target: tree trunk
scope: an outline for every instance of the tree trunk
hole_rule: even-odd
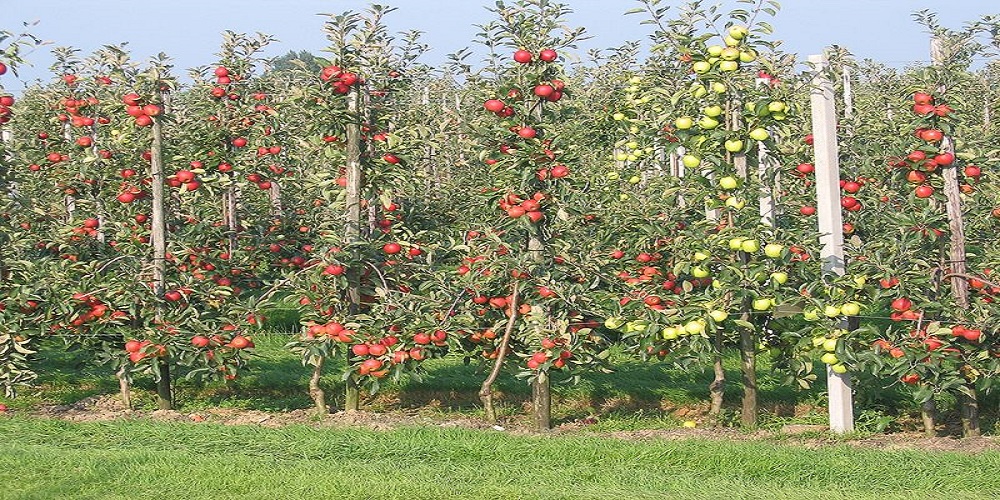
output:
[[[326,402],[325,393],[320,384],[323,369],[325,362],[325,358],[320,357],[317,363],[314,367],[312,375],[309,381],[309,393],[314,403],[315,408],[318,414],[324,415],[330,412]]]
[[[360,390],[356,376],[353,373],[346,381],[344,410],[348,412],[355,412],[360,410]]]
[[[965,388],[968,393],[964,391],[958,391],[958,401],[961,413],[963,432],[963,437],[977,437],[981,435],[979,417],[979,409],[977,393],[974,383],[968,383]]]
[[[156,382],[157,404],[158,409],[163,410],[172,410],[174,402],[171,384],[171,379],[169,359],[165,358],[161,358],[157,360],[158,378]]]
[[[131,398],[130,384],[128,380],[125,376],[124,369],[123,369],[118,372],[117,377],[119,381],[120,394],[122,399],[123,405],[130,410],[133,408]]]
[[[756,426],[758,410],[758,389],[756,369],[756,336],[753,331],[747,328],[740,328],[740,337],[741,368],[743,391],[741,422],[744,426],[751,427]],[[750,321],[750,312],[744,312],[742,316],[744,321]],[[745,311],[750,309],[744,304]]]
[[[486,420],[491,423],[496,423],[498,419],[494,403],[494,395],[492,387],[499,375],[506,357],[509,344],[518,317],[519,297],[519,288],[515,282],[510,305],[511,313],[506,326],[504,333],[497,351],[497,357],[493,367],[489,375],[482,385],[479,393],[481,401],[483,402]]]
[[[533,412],[536,428],[539,432],[548,432],[551,428],[551,396],[549,378],[546,372],[540,372],[532,383],[532,404]]]
[[[935,400],[932,398],[921,404],[921,415],[924,431],[925,434],[929,437],[936,437],[936,423],[937,409]]]
[[[724,335],[722,329],[716,329],[713,340],[714,349],[713,360],[714,379],[709,387],[711,398],[711,407],[709,413],[712,417],[717,418],[720,414],[722,409],[724,398],[724,390],[726,378],[723,362]]]

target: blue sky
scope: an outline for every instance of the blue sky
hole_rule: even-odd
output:
[[[75,46],[87,53],[103,45],[128,41],[134,56],[140,60],[162,51],[173,57],[179,70],[213,62],[223,29],[250,33],[260,31],[274,35],[281,41],[270,50],[275,56],[293,49],[318,51],[326,45],[317,13],[364,9],[370,1],[349,0],[0,0],[3,29],[18,30],[22,21],[40,21],[31,31],[58,46]],[[944,3],[921,0],[781,0],[782,10],[774,21],[776,38],[785,40],[784,50],[798,53],[803,58],[833,43],[846,47],[856,54],[898,65],[927,59],[927,36],[909,16],[913,11],[926,8],[938,11],[943,25],[956,28],[985,14],[1000,14],[1000,3],[995,0],[952,0]],[[444,60],[446,55],[470,44],[478,24],[491,20],[484,6],[493,4],[492,0],[386,0],[382,2],[399,8],[387,18],[392,31],[416,29],[426,32],[424,40],[432,49],[423,62],[434,65]],[[593,38],[582,43],[581,49],[614,47],[627,40],[645,40],[649,27],[639,25],[640,16],[622,16],[623,12],[640,4],[631,0],[562,0],[575,11],[568,21],[573,26],[585,26]],[[47,68],[52,60],[46,47],[29,56],[35,67],[22,70],[22,79],[49,78]],[[8,76],[3,83],[10,89],[21,87]],[[664,0],[664,4],[680,4],[678,0]]]

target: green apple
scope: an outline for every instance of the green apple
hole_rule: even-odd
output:
[[[756,60],[756,55],[754,51],[749,49],[744,51],[741,51],[740,56],[740,62],[747,63],[752,62]]]
[[[682,163],[685,167],[690,168],[696,168],[701,164],[701,160],[696,156],[689,154],[687,154],[682,157]]]
[[[608,171],[606,174],[606,178],[609,180],[617,180],[620,178],[620,174],[616,171]]]
[[[693,71],[698,74],[705,74],[711,70],[711,63],[704,61],[696,61],[692,66]]]
[[[772,113],[771,116],[774,120],[778,121],[782,121],[786,119],[787,118],[787,114],[783,112],[778,112],[780,113]]]
[[[821,347],[827,339],[825,336],[817,336],[812,338],[812,343],[813,347]]]
[[[742,243],[741,248],[742,251],[748,253],[753,253],[757,252],[760,248],[759,242],[753,239],[747,239]]]
[[[684,330],[687,334],[691,335],[700,334],[705,332],[706,324],[705,320],[695,320],[689,322],[684,325]]]
[[[770,277],[771,281],[780,285],[785,284],[788,280],[788,274],[784,272],[771,272]]]
[[[774,258],[780,258],[784,249],[783,245],[775,243],[770,243],[764,246],[764,252],[767,257]]]
[[[823,342],[822,346],[824,350],[828,352],[832,352],[836,351],[837,345],[839,340],[835,338],[828,338]]]
[[[722,189],[726,190],[730,190],[734,189],[738,187],[738,180],[731,176],[724,176],[719,181],[719,185]]]
[[[625,324],[625,320],[620,317],[609,317],[604,321],[604,326],[609,329],[616,330],[621,327]]]
[[[731,139],[725,141],[724,146],[726,150],[730,152],[735,153],[742,151],[744,147],[743,141],[738,139]]]
[[[720,58],[726,61],[734,61],[739,59],[740,54],[739,50],[731,46],[724,49],[720,55]]]
[[[736,47],[740,44],[740,40],[738,40],[728,35],[723,38],[725,44],[729,47]]]
[[[699,98],[703,97],[708,94],[708,89],[704,85],[700,84],[695,84],[691,89],[691,93],[695,98]]]
[[[745,200],[732,196],[731,196],[725,200],[725,205],[728,207],[733,208],[737,210],[743,209],[746,203]]]
[[[740,237],[731,238],[728,242],[728,246],[730,250],[736,251],[741,249],[743,241],[746,239],[741,237]]]
[[[768,298],[758,298],[754,299],[751,305],[753,310],[758,311],[765,311],[770,310],[773,304],[772,299]]]
[[[819,318],[819,311],[816,309],[808,309],[803,311],[803,318],[807,321],[817,321]]]
[[[712,90],[717,94],[722,94],[726,92],[728,90],[726,85],[720,82],[713,82],[711,86]]]
[[[721,323],[725,321],[729,316],[728,312],[720,310],[711,310],[708,315],[717,323]]]
[[[621,113],[622,112],[617,112],[612,115],[612,118],[617,121],[621,121],[625,119],[626,118],[625,114]]]
[[[710,130],[714,129],[718,127],[720,123],[712,117],[704,116],[699,119],[698,123],[699,127],[706,130]]]
[[[710,254],[704,252],[698,251],[696,251],[693,256],[693,259],[698,262],[704,261],[710,258]]]
[[[828,317],[833,318],[841,315],[841,308],[837,306],[833,305],[826,305],[824,308],[824,315]]]
[[[824,363],[831,365],[838,364],[839,360],[835,354],[831,352],[827,352],[821,356],[820,360]]]
[[[704,278],[709,276],[709,270],[701,266],[694,266],[691,271],[693,277],[698,278]]]
[[[711,106],[703,107],[702,111],[704,115],[715,118],[721,115],[723,111],[722,107],[718,105]]]
[[[757,127],[750,131],[749,136],[753,139],[759,141],[763,141],[769,138],[770,134],[765,129]]]
[[[867,280],[866,276],[860,275],[861,276],[856,276],[853,278],[856,286],[858,288],[862,288],[866,285],[867,281]]]
[[[855,302],[849,302],[841,305],[841,312],[846,316],[855,316],[860,315],[861,305]]]
[[[678,338],[679,334],[677,328],[672,326],[668,326],[662,330],[661,335],[664,340],[673,340]]]
[[[839,374],[843,374],[847,372],[848,371],[846,366],[842,363],[838,363],[831,365],[831,370],[835,373]]]
[[[689,116],[683,116],[675,119],[675,127],[680,130],[686,130],[692,128],[694,124],[693,118]]]
[[[782,101],[773,101],[768,104],[768,111],[772,113],[781,113],[786,112],[788,108],[786,103]]]
[[[629,183],[635,185],[635,184],[639,184],[642,180],[640,176],[636,175],[635,176],[631,176],[628,180]]]
[[[723,53],[724,47],[717,45],[712,45],[707,48],[708,54],[713,57],[718,57]]]
[[[739,70],[739,61],[732,61],[726,60],[719,63],[719,69],[724,72],[731,72]]]
[[[737,40],[742,40],[749,34],[749,30],[746,27],[738,25],[733,25],[728,30],[728,36],[729,36]]]

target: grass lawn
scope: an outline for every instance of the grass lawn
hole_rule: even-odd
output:
[[[765,441],[669,440],[630,440],[584,435],[534,436],[465,429],[407,428],[385,431],[354,429],[318,429],[299,425],[279,428],[155,422],[142,420],[107,423],[77,423],[33,418],[0,418],[0,499],[125,499],[148,498],[172,499],[431,498],[557,498],[810,499],[899,499],[930,498],[995,499],[1000,492],[1000,452],[958,453],[857,449],[843,443],[812,449],[797,444]]]

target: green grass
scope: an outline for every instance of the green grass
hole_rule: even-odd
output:
[[[964,454],[856,449],[842,443],[811,449],[799,445],[764,441],[729,442],[692,439],[628,441],[597,436],[520,436],[487,431],[429,428],[380,431],[292,426],[279,429],[140,421],[83,424],[41,419],[0,418],[0,499],[73,499],[328,498],[636,498],[737,499],[741,498],[826,499],[996,498],[1000,488],[999,453]]]

